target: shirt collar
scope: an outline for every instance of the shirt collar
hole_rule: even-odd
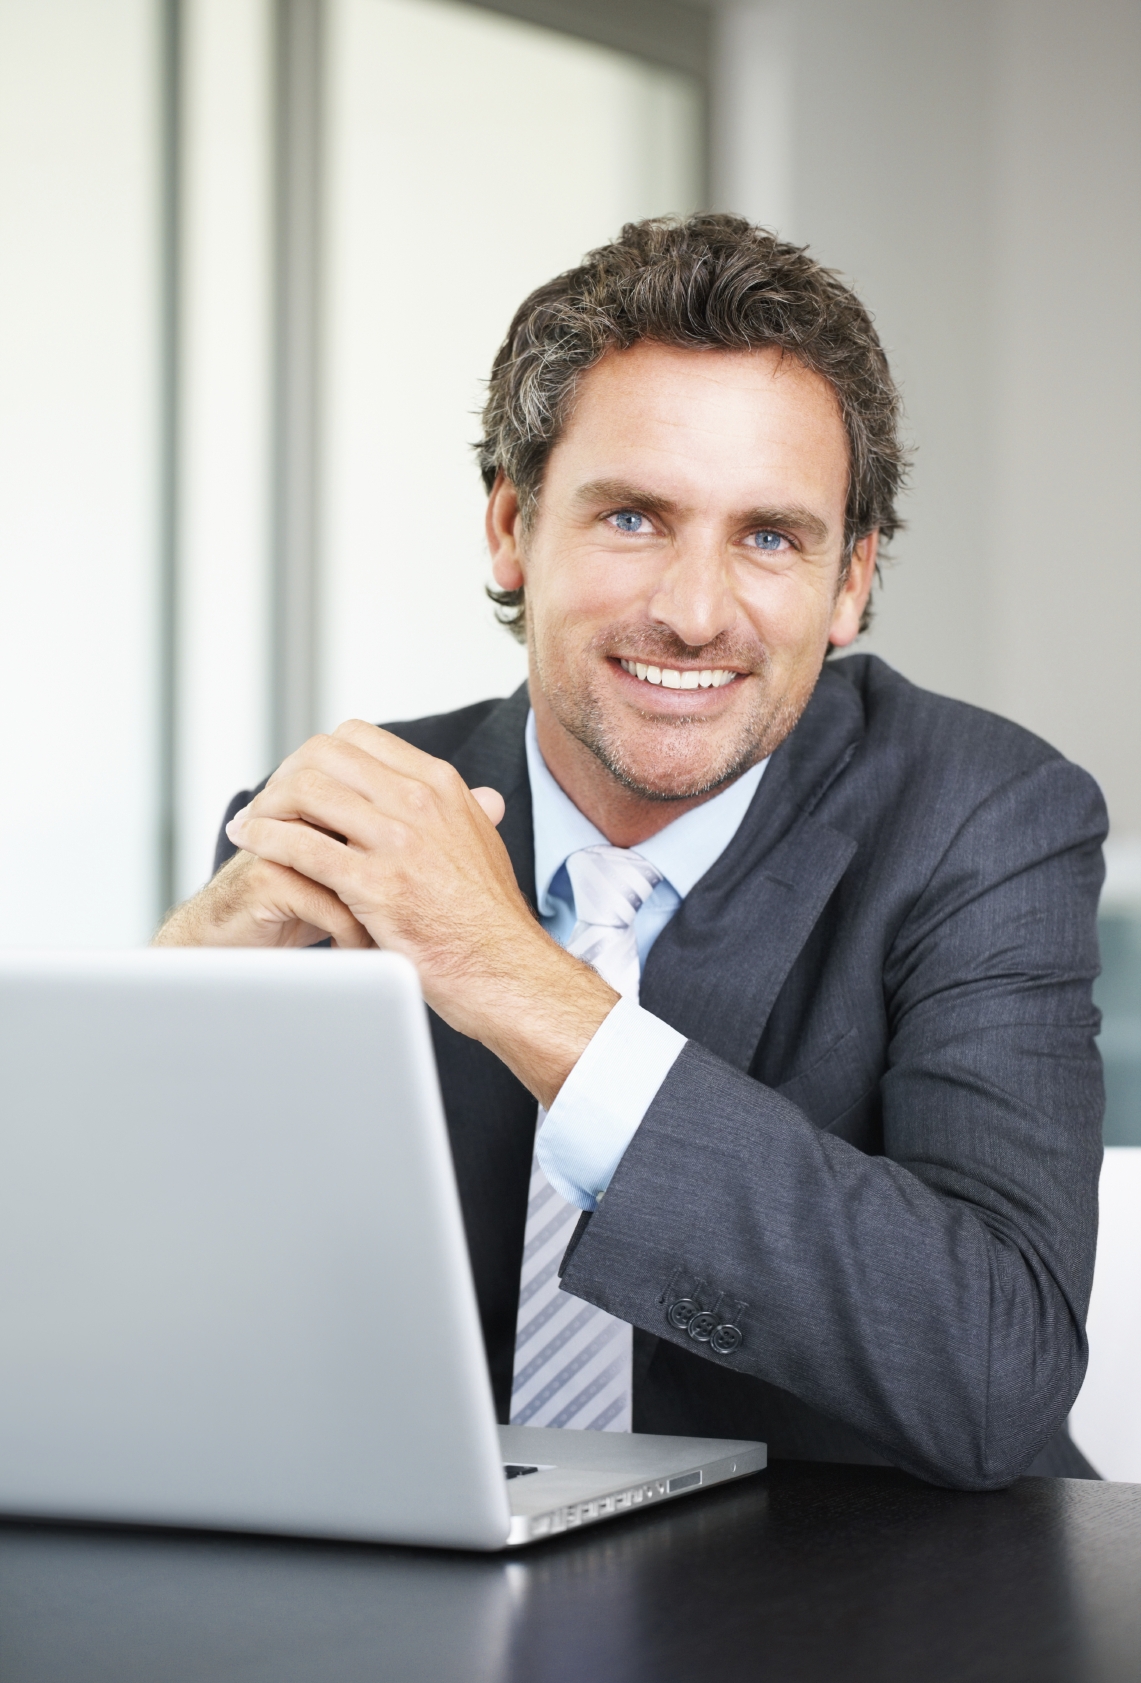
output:
[[[677,818],[634,850],[655,866],[683,899],[703,877],[733,838],[753,798],[768,763],[767,757],[709,800]],[[540,915],[551,916],[550,886],[570,854],[582,848],[606,844],[606,838],[566,794],[551,774],[539,749],[533,711],[528,713],[525,740],[532,801],[537,905]]]

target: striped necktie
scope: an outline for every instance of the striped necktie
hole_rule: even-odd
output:
[[[512,1424],[629,1432],[632,1418],[632,1327],[559,1289],[558,1268],[581,1211],[564,1201],[550,1185],[535,1158],[532,1165],[520,1291],[511,1410]],[[661,878],[654,866],[631,850],[601,845],[576,851],[566,861],[578,919],[566,950],[590,964],[621,994],[637,998],[640,970],[634,926],[636,914]]]

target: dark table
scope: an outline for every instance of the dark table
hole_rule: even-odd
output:
[[[970,1495],[937,1490],[890,1470],[781,1464],[752,1479],[502,1558],[193,1533],[13,1523],[0,1526],[0,1680],[4,1683],[433,1683],[669,1683],[694,1679],[780,1683],[1141,1683],[1141,1486],[1026,1479],[1001,1494]]]

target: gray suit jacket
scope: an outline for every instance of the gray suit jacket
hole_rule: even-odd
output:
[[[690,1039],[625,1154],[598,1213],[582,1221],[564,1264],[563,1287],[635,1325],[635,1429],[767,1439],[772,1455],[892,1463],[949,1486],[993,1488],[1027,1470],[1081,1473],[1084,1466],[1062,1431],[1087,1361],[1084,1329],[1094,1258],[1103,1099],[1091,986],[1097,967],[1095,918],[1106,817],[1096,784],[1044,743],[1002,719],[918,690],[873,656],[829,663],[798,726],[776,753],[735,838],[655,943],[642,976],[641,1002]],[[489,1051],[434,1020],[435,1042],[497,1404],[506,1417],[535,1102]],[[524,891],[534,898],[530,798],[522,736],[528,701],[523,690],[507,700],[390,728],[507,798],[502,833]],[[710,1324],[738,1327],[741,1338],[708,1339]],[[705,1320],[669,1310],[681,1299],[709,1313]]]

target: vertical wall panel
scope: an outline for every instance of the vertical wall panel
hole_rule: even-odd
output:
[[[514,310],[527,291],[609,237],[630,217],[691,208],[700,195],[700,102],[696,83],[609,51],[473,9],[421,0],[330,0],[328,37],[324,439],[321,722],[327,729],[349,714],[378,720],[439,711],[514,688],[525,672],[522,653],[495,620],[482,592],[489,575],[482,529],[485,500],[470,447],[477,436],[482,382]]]
[[[158,855],[156,701],[159,378],[160,163],[158,10],[150,0],[0,0],[0,465],[0,942],[11,945],[119,944],[144,939],[153,923]]]
[[[209,875],[218,823],[230,794],[263,776],[270,763],[269,698],[269,502],[272,164],[270,94],[271,0],[183,0],[182,267],[181,282],[179,539],[177,565],[177,818],[176,893],[191,894]]]
[[[320,404],[320,292],[324,262],[323,239],[324,74],[325,0],[274,0],[274,294],[271,743],[276,762],[316,729],[318,628],[321,607],[317,582]]]
[[[748,217],[752,221],[789,238],[793,222],[793,34],[789,9],[778,0],[768,4],[747,0],[729,0],[717,9],[713,58],[712,181],[715,207]]]

